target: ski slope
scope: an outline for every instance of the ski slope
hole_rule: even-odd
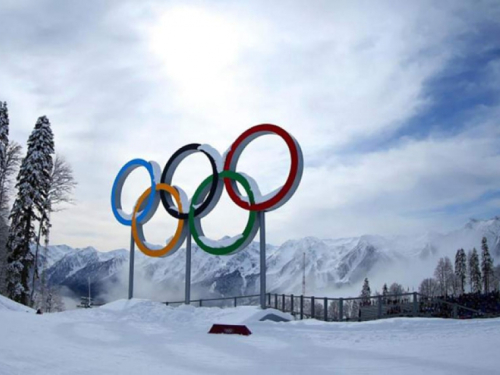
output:
[[[284,323],[258,322],[263,312],[254,307],[240,307],[231,309],[180,307],[176,308],[145,300],[120,300],[100,308],[39,315],[27,309],[0,309],[0,375],[61,374],[166,374],[173,375],[196,374],[249,374],[253,375],[276,374],[386,374],[426,374],[479,374],[484,375],[500,373],[498,346],[500,342],[500,319],[465,321],[404,318],[362,323],[326,323],[313,320]],[[247,324],[253,334],[247,337],[232,335],[210,335],[206,333],[213,323]]]

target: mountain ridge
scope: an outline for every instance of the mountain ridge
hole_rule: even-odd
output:
[[[453,257],[458,248],[470,249],[475,246],[479,250],[482,236],[487,237],[493,257],[498,259],[500,255],[500,216],[486,220],[471,220],[461,228],[446,234],[430,233],[414,236],[398,236],[386,237],[375,235],[365,235],[358,237],[334,239],[320,239],[312,236],[288,240],[279,246],[267,245],[267,276],[268,292],[300,294],[302,289],[303,265],[303,254],[306,254],[305,274],[308,293],[337,295],[367,277],[378,283],[374,288],[380,288],[380,283],[401,282],[416,289],[421,279],[431,276],[438,258],[444,256]],[[89,278],[93,286],[93,294],[108,301],[116,296],[125,296],[127,288],[129,251],[125,249],[118,249],[107,252],[101,252],[91,246],[79,249],[73,249],[66,245],[49,246],[48,252],[51,261],[47,272],[49,283],[64,287],[76,296],[86,294]],[[252,242],[247,248],[234,255],[222,257],[209,255],[193,244],[192,249],[192,285],[193,297],[205,298],[210,297],[255,294],[259,292],[259,242]],[[160,299],[182,299],[184,287],[185,253],[183,248],[167,258],[150,258],[136,250],[135,272],[138,296]]]

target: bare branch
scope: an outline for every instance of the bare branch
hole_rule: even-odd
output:
[[[0,167],[0,212],[4,217],[7,220],[9,209],[9,194],[12,188],[13,182],[13,177],[18,169],[19,165],[21,161],[21,156],[22,146],[15,142],[9,142],[6,151],[5,159]]]
[[[62,208],[57,208],[57,206],[63,203],[74,204],[72,197],[72,193],[77,184],[73,176],[73,171],[71,167],[63,156],[56,154],[54,161],[54,164],[51,177],[51,184],[48,198],[49,202],[48,203],[50,212],[56,212],[62,210]]]

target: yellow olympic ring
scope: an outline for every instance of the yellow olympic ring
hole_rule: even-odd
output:
[[[152,257],[161,257],[165,256],[176,247],[176,245],[184,241],[179,241],[183,233],[184,220],[178,220],[178,223],[176,231],[173,237],[166,246],[160,249],[156,250],[149,249],[143,242],[138,233],[138,224],[136,219],[137,213],[141,210],[139,209],[146,198],[148,198],[151,192],[151,186],[139,198],[134,208],[132,220],[132,234],[135,242],[141,251],[146,255]],[[182,214],[183,210],[180,196],[177,190],[168,184],[162,183],[156,184],[155,195],[158,191],[162,190],[170,193],[175,200],[179,210]]]

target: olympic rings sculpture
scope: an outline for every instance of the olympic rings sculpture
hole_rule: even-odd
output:
[[[132,236],[139,249],[146,255],[153,257],[162,257],[171,255],[180,248],[189,232],[198,246],[205,251],[214,255],[228,255],[236,253],[250,244],[259,229],[259,211],[272,211],[286,203],[296,191],[303,173],[303,156],[300,146],[293,136],[280,127],[272,124],[262,124],[253,127],[241,134],[231,146],[223,159],[217,151],[210,146],[195,143],[186,145],[175,152],[167,162],[162,173],[157,162],[134,159],[125,164],[117,174],[112,188],[111,201],[112,210],[115,217],[121,224],[132,227]],[[280,136],[285,142],[289,150],[291,159],[290,170],[285,184],[276,191],[261,197],[257,184],[252,178],[236,171],[238,161],[246,146],[255,139],[266,134],[274,134]],[[205,238],[201,223],[201,219],[210,213],[218,202],[224,187],[235,204],[249,212],[248,221],[242,234],[233,239],[231,243],[223,244]],[[206,156],[211,164],[212,174],[205,179],[196,190],[190,202],[182,189],[171,185],[174,173],[179,164],[188,156],[199,151]],[[178,221],[177,228],[173,236],[163,248],[157,249],[147,243],[144,236],[143,227],[152,217],[156,211],[160,202],[168,213]],[[143,166],[150,175],[151,186],[140,196],[131,214],[125,213],[122,208],[121,195],[124,183],[131,172]],[[238,189],[237,182],[245,189],[246,197]]]

